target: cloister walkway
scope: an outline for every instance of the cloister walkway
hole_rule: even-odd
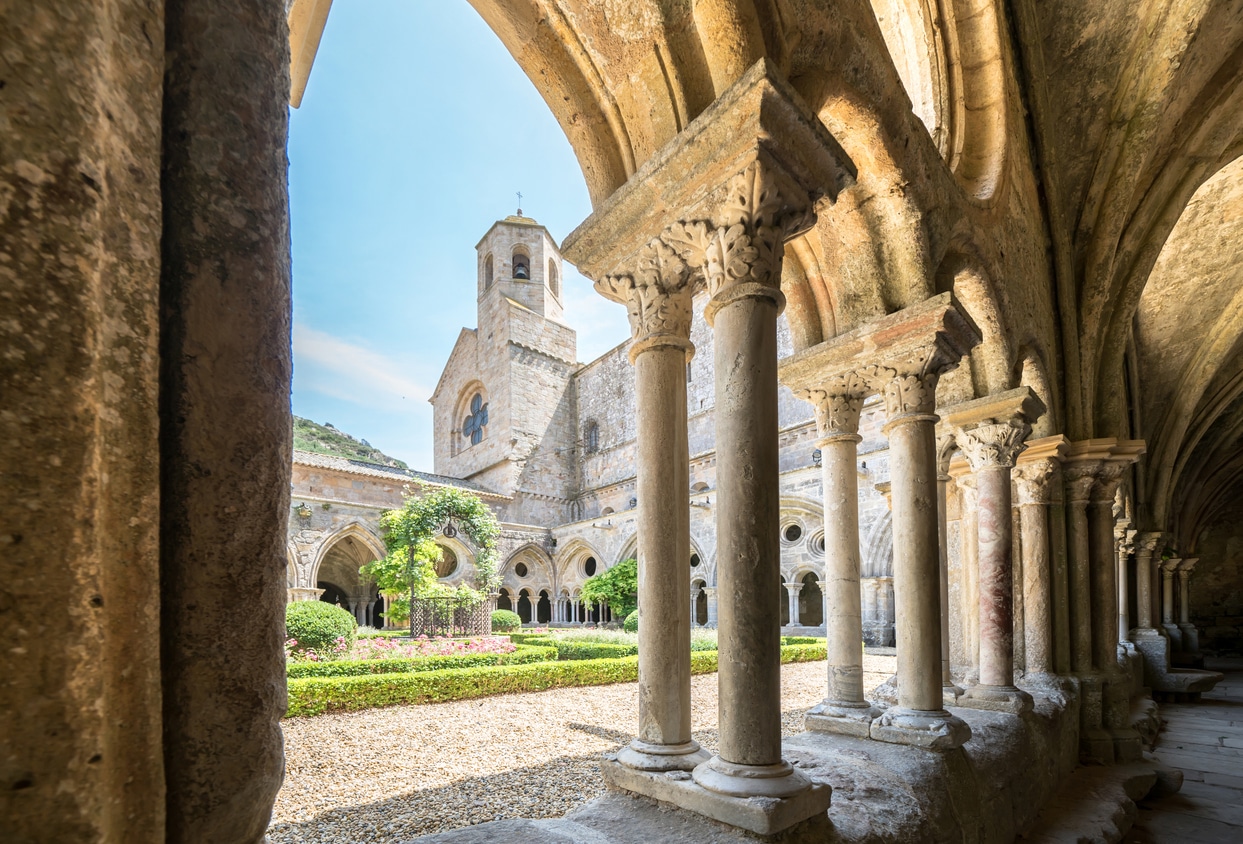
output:
[[[1243,841],[1243,659],[1211,661],[1205,666],[1225,673],[1225,680],[1196,703],[1161,705],[1161,715],[1167,722],[1158,739],[1155,754],[1162,761],[1183,771],[1185,778],[1181,791],[1173,795],[1141,804],[1138,821],[1124,840],[1127,844],[1219,844],[1236,844]]]

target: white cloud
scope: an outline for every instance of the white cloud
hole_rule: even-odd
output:
[[[334,398],[384,410],[393,410],[395,401],[405,400],[421,406],[431,394],[432,389],[410,378],[404,371],[401,363],[376,351],[296,322],[292,331],[297,380],[306,388]]]

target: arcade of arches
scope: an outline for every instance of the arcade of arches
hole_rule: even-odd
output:
[[[547,495],[514,496],[515,513],[562,506],[618,560],[630,535],[640,563],[639,737],[600,765],[616,789],[563,821],[539,821],[524,837],[655,841],[676,824],[681,840],[743,840],[717,823],[800,841],[1008,841],[1032,831],[1081,761],[1131,787],[1157,778],[1143,751],[1160,721],[1154,696],[1190,700],[1219,679],[1201,660],[1240,649],[1243,593],[1243,5],[1235,0],[469,0],[543,95],[577,155],[595,211],[558,249],[631,317],[636,483],[589,512]],[[330,2],[315,0],[48,0],[3,5],[0,183],[0,433],[4,620],[0,818],[13,841],[261,842],[283,774],[281,607],[318,561],[291,554],[290,283],[286,144],[289,104],[301,99]],[[805,713],[804,732],[782,740],[778,607],[792,618],[824,611],[829,663],[823,702]],[[817,473],[824,533],[822,605],[801,570],[783,570],[783,472]],[[714,754],[691,740],[687,645],[692,615],[719,627],[719,730]],[[860,641],[891,618],[898,671],[885,696],[862,687]],[[686,411],[688,364],[693,386],[715,396],[713,480],[690,496],[703,428]],[[565,610],[552,547],[512,536],[552,588],[507,590],[540,614]],[[490,270],[558,320],[562,304],[545,282],[550,235],[516,273]],[[519,425],[493,391],[475,449],[512,470],[501,429]],[[686,572],[702,497],[710,497],[717,527],[700,579]],[[1105,840],[1120,838],[1122,788],[1076,795],[1100,809]],[[783,389],[814,409],[813,435],[780,426]],[[888,544],[893,560],[872,601],[859,584],[871,550]],[[563,332],[545,369],[569,380],[575,362]],[[451,840],[490,840],[500,833],[482,825]],[[608,459],[610,423],[600,420],[599,459]],[[359,549],[333,549],[325,576]]]

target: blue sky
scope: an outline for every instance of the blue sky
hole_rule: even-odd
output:
[[[474,245],[494,221],[514,212],[520,190],[524,213],[540,221],[559,242],[591,212],[585,184],[569,143],[529,79],[465,0],[355,0],[333,4],[301,107],[291,110],[289,150],[294,294],[294,413],[353,434],[418,469],[433,470],[430,395],[461,328],[476,325]],[[578,331],[580,361],[590,361],[628,335],[623,307],[602,300],[568,264],[565,282],[567,322]]]

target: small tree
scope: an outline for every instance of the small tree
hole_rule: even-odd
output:
[[[380,592],[389,598],[389,616],[394,619],[409,618],[409,595],[454,597],[462,604],[476,603],[499,584],[496,569],[496,540],[499,534],[499,526],[492,511],[476,496],[466,491],[450,487],[440,488],[420,497],[407,486],[403,507],[385,512],[380,519],[387,551],[386,557],[363,566],[359,573],[375,581]],[[456,589],[438,583],[433,565],[443,553],[433,539],[451,523],[475,549],[475,589],[464,585]]]
[[[601,602],[607,603],[615,617],[624,618],[637,608],[637,561],[633,558],[624,561],[605,571],[586,580],[581,591],[581,599],[585,604],[590,605]]]

